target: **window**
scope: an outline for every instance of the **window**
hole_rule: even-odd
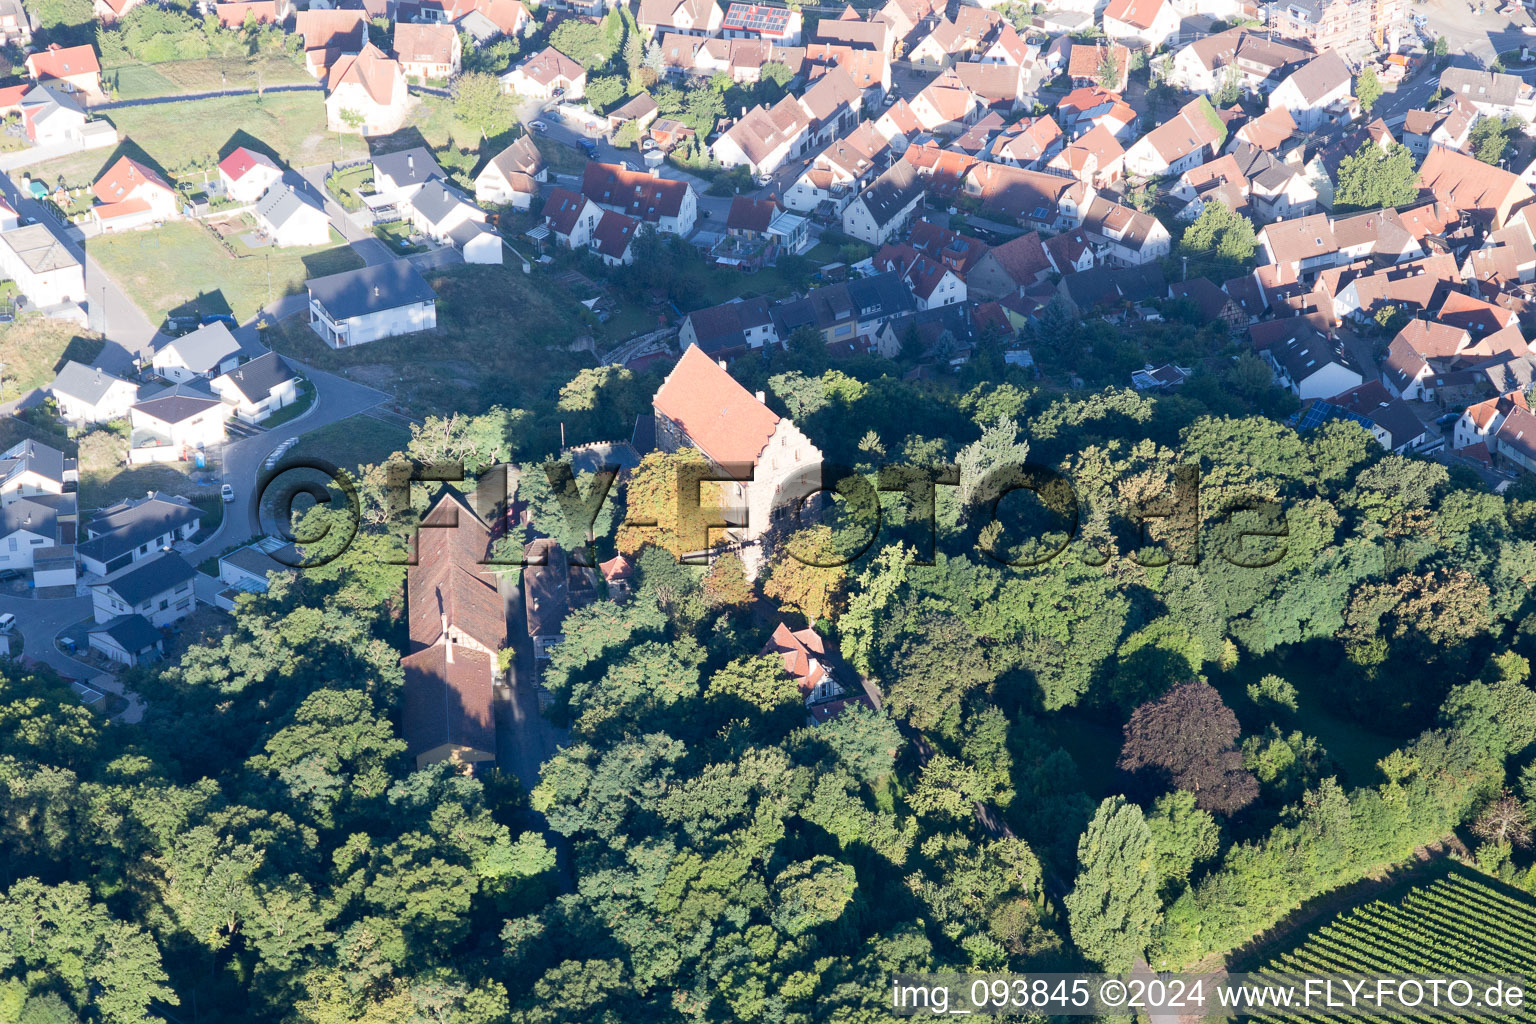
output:
[[[18,540],[14,537],[8,538],[8,550],[13,552],[18,549]]]

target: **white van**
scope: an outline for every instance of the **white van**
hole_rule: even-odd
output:
[[[0,632],[8,633],[14,630],[16,620],[16,616],[12,613],[4,613],[0,615]]]

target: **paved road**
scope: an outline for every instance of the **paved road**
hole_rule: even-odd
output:
[[[330,196],[325,183],[334,166],[329,164],[301,168],[298,172],[288,171],[284,178],[296,188],[301,188],[322,199],[325,205],[325,211],[336,229],[369,267],[389,262],[396,258],[386,245],[370,232],[356,225],[341,206]]]
[[[389,399],[384,393],[338,376],[291,361],[314,384],[316,391],[315,403],[299,418],[251,437],[225,443],[222,453],[222,476],[235,490],[236,500],[225,508],[225,517],[218,530],[184,556],[194,565],[235,545],[247,542],[262,534],[258,516],[259,505],[256,484],[266,458],[281,442],[373,408]],[[248,349],[254,329],[247,326],[240,330],[242,345]]]
[[[55,637],[66,628],[92,616],[92,601],[88,596],[41,600],[28,596],[0,595],[0,613],[8,612],[16,615],[17,627],[24,639],[23,657],[47,665],[68,679],[78,680],[122,696],[129,704],[117,717],[128,724],[141,721],[146,705],[136,693],[125,690],[117,678],[93,666],[65,655],[55,646]]]

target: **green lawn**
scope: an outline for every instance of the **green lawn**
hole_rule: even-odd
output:
[[[147,465],[135,467],[117,467],[94,471],[81,470],[80,503],[82,508],[102,508],[131,497],[141,497],[148,491],[161,490],[186,496],[204,512],[203,525],[205,529],[215,528],[222,517],[222,507],[217,482],[202,487],[185,473],[171,465]]]
[[[348,469],[382,462],[405,447],[410,439],[410,430],[398,422],[378,419],[364,414],[359,414],[307,433],[289,452],[293,455],[322,459]],[[308,329],[299,323],[300,329]]]
[[[104,69],[105,83],[116,88],[119,100],[216,91],[223,89],[250,89],[278,85],[301,84],[315,81],[293,58],[279,55],[263,55],[251,57],[213,58],[169,62],[151,65],[133,64]]]
[[[229,255],[201,225],[178,221],[153,231],[102,236],[88,243],[89,251],[153,322],[158,323],[174,310],[179,314],[231,313],[243,323],[269,301],[302,291],[304,279],[361,267],[362,261],[348,246],[253,250],[238,259]],[[243,244],[234,239],[237,250]]]
[[[580,335],[592,331],[581,308],[541,272],[525,277],[517,266],[458,266],[428,273],[427,278],[438,294],[437,330],[382,340],[340,352],[328,348],[297,318],[269,328],[263,338],[270,347],[316,367],[336,371],[395,395],[398,402],[419,417],[448,411],[478,412],[498,403],[511,408],[526,408],[541,398],[548,380],[570,376],[593,361],[590,354],[569,348]]]
[[[153,65],[131,64],[116,68],[103,70],[103,80],[106,87],[120,100],[131,100],[172,95],[182,91]]]
[[[331,194],[344,209],[355,212],[361,208],[362,204],[360,194],[365,191],[372,191],[373,173],[371,164],[366,164],[337,172],[326,179],[327,187]]]
[[[302,167],[368,154],[368,144],[360,137],[327,130],[323,95],[317,92],[222,97],[117,109],[103,112],[125,141],[115,150],[99,150],[38,164],[33,174],[51,184],[62,174],[68,184],[88,184],[122,151],[145,159],[173,177],[185,177],[201,182],[205,172],[237,145],[252,145],[293,166]]]
[[[408,221],[394,221],[374,226],[374,234],[396,255],[405,255],[427,251],[427,246],[410,243],[409,238],[414,230]]]
[[[12,323],[0,325],[0,401],[8,402],[31,390],[50,383],[63,363],[70,359],[90,364],[102,350],[104,342],[98,335],[84,334],[76,327],[34,314],[29,314]]]
[[[588,161],[585,155],[576,149],[545,137],[535,137],[535,143],[551,174],[569,174],[580,175],[585,173],[585,168]]]

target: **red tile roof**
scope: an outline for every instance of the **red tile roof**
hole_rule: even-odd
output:
[[[676,423],[695,446],[717,464],[754,465],[778,426],[779,417],[759,401],[698,347],[691,345],[668,375],[652,402],[656,413]]]
[[[132,195],[135,190],[147,184],[171,191],[170,187],[155,171],[124,155],[109,168],[93,185],[93,194],[102,203],[117,203]]]
[[[777,626],[762,654],[780,654],[783,659],[785,671],[796,678],[797,684],[802,693],[810,693],[822,680],[826,674],[823,660],[826,655],[825,645],[820,635],[812,628],[793,631],[783,622]]]
[[[52,78],[63,79],[84,74],[99,74],[101,69],[94,47],[87,44],[65,48],[52,43],[48,49],[29,55],[26,62],[32,77],[36,79]]]
[[[276,167],[274,163],[263,154],[255,153],[243,147],[238,147],[217,164],[220,171],[231,180],[237,181],[256,166]]]

